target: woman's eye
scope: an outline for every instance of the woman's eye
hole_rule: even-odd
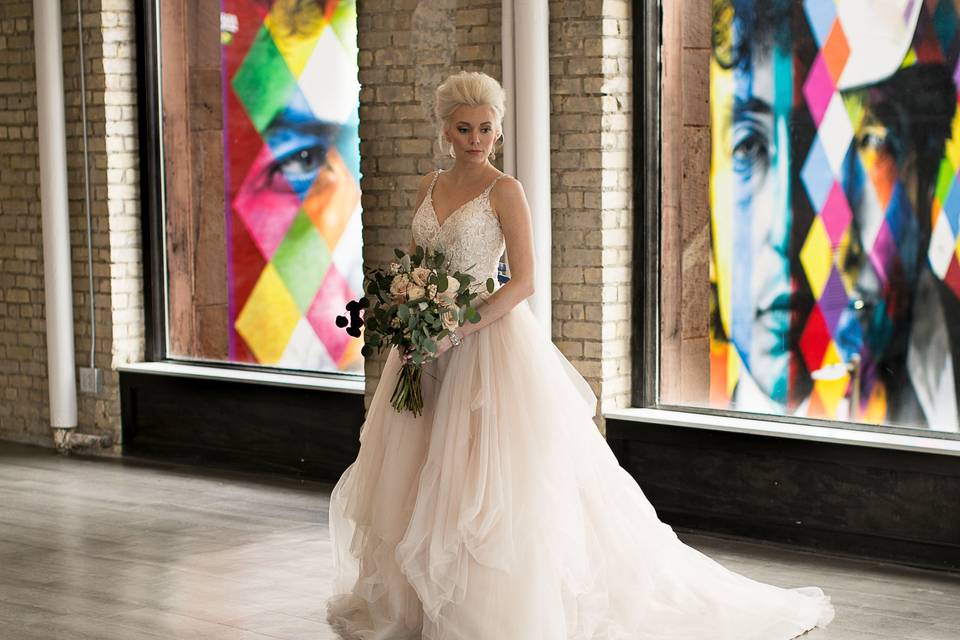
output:
[[[322,145],[318,145],[297,150],[275,160],[270,169],[270,176],[271,180],[278,174],[282,174],[285,179],[295,190],[299,191],[310,186],[317,174],[326,164],[328,149]]]
[[[458,129],[458,131],[459,133],[464,134],[468,133],[468,129],[462,127]]]

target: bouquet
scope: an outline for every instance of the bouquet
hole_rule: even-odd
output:
[[[393,345],[409,357],[404,359],[392,396],[392,405],[398,411],[409,410],[418,415],[422,414],[423,404],[421,387],[422,365],[437,355],[437,342],[467,322],[476,323],[482,318],[472,303],[479,294],[472,286],[475,278],[469,274],[458,271],[450,273],[443,253],[416,246],[414,253],[409,255],[400,250],[395,250],[397,260],[387,267],[368,270],[364,284],[365,297],[347,304],[350,317],[338,316],[335,323],[353,336],[359,336],[361,325],[365,328],[365,344],[361,351],[364,357]],[[492,277],[486,280],[486,290],[492,293],[495,285]]]

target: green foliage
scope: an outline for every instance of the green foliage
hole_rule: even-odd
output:
[[[360,351],[366,358],[377,352],[392,346],[409,355],[409,363],[403,365],[392,400],[396,410],[410,410],[416,413],[422,410],[422,398],[420,392],[420,372],[423,364],[436,356],[439,342],[451,333],[444,325],[444,317],[452,314],[458,325],[480,322],[481,315],[473,304],[479,292],[473,287],[475,278],[468,273],[459,271],[450,272],[444,254],[439,251],[431,251],[418,245],[410,255],[399,249],[394,250],[396,261],[386,268],[371,269],[365,274],[364,285],[365,296],[359,301],[363,314],[365,344]],[[416,284],[422,283],[426,295],[407,300],[405,293],[395,297],[392,291],[395,279],[401,277],[412,283],[415,278],[412,272],[420,268],[428,269],[428,274],[417,271]],[[489,277],[484,284],[487,292],[492,293],[495,289],[495,280]],[[399,281],[396,289],[405,289]],[[451,290],[453,282],[457,283],[455,290]],[[435,295],[430,295],[435,286]]]

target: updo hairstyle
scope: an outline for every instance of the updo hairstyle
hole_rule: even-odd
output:
[[[438,138],[441,148],[453,154],[452,147],[448,148],[448,144],[444,137],[444,131],[452,114],[461,106],[487,106],[493,110],[495,119],[494,126],[502,138],[502,122],[505,110],[505,93],[499,82],[485,73],[464,71],[449,76],[437,89],[435,94],[434,113],[438,130]],[[496,154],[496,145],[491,154],[491,160]]]

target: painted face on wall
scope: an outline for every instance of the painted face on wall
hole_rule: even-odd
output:
[[[725,69],[714,57],[711,66],[712,129],[711,216],[715,275],[721,324],[745,370],[764,394],[778,402],[786,403],[788,374],[791,291],[789,249],[791,215],[789,118],[792,100],[792,68],[789,52],[771,44],[769,48],[756,48]]]
[[[231,163],[227,191],[232,208],[231,269],[231,358],[293,369],[355,371],[361,370],[360,340],[346,336],[333,322],[348,301],[362,294],[362,252],[359,179],[358,90],[356,60],[356,15],[353,1],[277,0],[226,0],[224,8],[237,30],[225,47],[226,74],[229,80],[226,155]]]
[[[906,361],[915,293],[925,264],[934,185],[956,103],[956,89],[936,39],[955,33],[944,26],[932,29],[928,14],[920,13],[917,32],[894,10],[890,29],[899,29],[904,49],[879,73],[870,49],[880,41],[888,43],[882,54],[890,59],[890,38],[861,23],[874,15],[867,5],[802,4],[781,0],[715,1],[714,6],[714,54],[711,60],[711,171],[712,273],[715,301],[711,338],[712,377],[722,378],[727,387],[713,399],[745,410],[777,413],[798,411],[809,416],[876,421],[889,418],[888,389],[907,379]],[[847,42],[841,18],[849,23],[856,42]]]
[[[861,384],[870,391],[876,375],[875,365],[887,355],[895,327],[903,322],[916,283],[921,240],[917,214],[918,206],[929,206],[929,200],[918,193],[917,164],[912,142],[902,122],[893,122],[894,112],[882,90],[861,90],[844,95],[844,101],[855,118],[852,142],[839,181],[851,213],[846,231],[841,230],[839,268],[840,282],[826,284],[835,288],[821,296],[819,307],[826,318],[837,323],[834,338],[844,362],[849,362],[855,354],[860,357],[867,377]],[[901,114],[901,118],[918,118],[921,114]]]

